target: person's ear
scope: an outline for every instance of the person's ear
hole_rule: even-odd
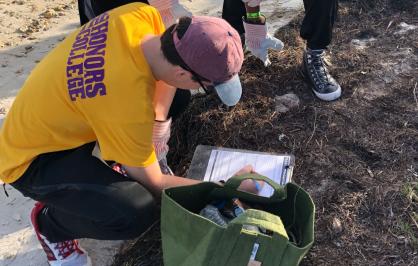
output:
[[[182,81],[186,81],[192,78],[192,74],[190,72],[179,66],[175,66],[173,70],[173,74],[174,74],[176,80]]]

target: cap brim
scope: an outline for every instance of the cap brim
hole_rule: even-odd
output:
[[[237,104],[241,97],[242,93],[242,88],[240,80],[238,74],[234,76],[229,80],[225,82],[214,86],[217,93],[219,97],[224,104],[228,106],[233,106]]]

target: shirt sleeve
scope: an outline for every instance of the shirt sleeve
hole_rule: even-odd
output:
[[[157,161],[152,142],[152,123],[111,123],[102,121],[99,123],[95,123],[93,128],[97,137],[100,146],[101,154],[104,160],[112,160],[129,166],[138,167],[146,167]]]

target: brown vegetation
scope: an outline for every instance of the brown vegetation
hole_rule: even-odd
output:
[[[298,32],[302,15],[276,34],[286,45],[284,52],[271,52],[272,66],[266,68],[251,55],[246,60],[241,75],[245,89],[242,101],[229,111],[215,97],[196,96],[189,108],[181,118],[176,121],[171,142],[170,164],[175,166],[177,174],[185,174],[196,146],[202,144],[244,149],[294,154],[296,158],[294,180],[310,192],[316,204],[316,243],[301,264],[306,265],[418,265],[418,143],[418,30],[411,30],[401,34],[401,22],[418,25],[418,6],[415,0],[340,0],[340,15],[335,30],[333,43],[329,50],[332,60],[331,71],[344,90],[340,100],[330,103],[321,101],[315,98],[301,76],[299,67],[304,46]],[[149,233],[116,259],[115,265],[161,265],[161,254],[158,224]],[[301,102],[299,108],[284,114],[275,113],[275,96],[290,92],[297,94]]]

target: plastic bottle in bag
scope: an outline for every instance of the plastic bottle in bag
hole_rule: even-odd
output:
[[[226,227],[229,221],[221,214],[217,207],[214,206],[209,204],[210,205],[206,205],[205,208],[202,209],[199,214],[204,217],[212,221],[221,226],[225,226]]]

